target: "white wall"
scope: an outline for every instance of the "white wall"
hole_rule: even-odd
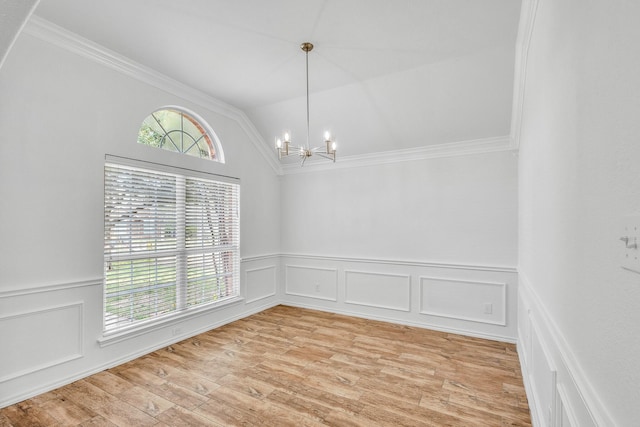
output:
[[[289,253],[439,262],[514,267],[517,257],[517,197],[517,157],[510,151],[496,153],[429,159],[347,169],[338,169],[314,173],[286,175],[282,179],[282,252]]]
[[[288,175],[282,176],[282,243],[285,298],[288,303],[507,340],[515,340],[516,302],[517,158],[511,151],[429,159]],[[485,313],[485,304],[492,304],[492,313]]]
[[[0,190],[2,207],[0,211],[0,325],[0,407],[147,352],[172,342],[276,304],[276,274],[268,274],[278,266],[279,235],[279,183],[275,172],[258,152],[240,122],[214,105],[198,104],[166,90],[159,89],[95,61],[32,35],[42,33],[38,30],[21,33],[0,72],[0,128],[3,142],[0,146]],[[145,334],[101,347],[96,343],[102,332],[103,220],[103,173],[105,153],[239,177],[241,181],[241,223],[242,277],[245,300],[219,310],[153,330]],[[143,119],[156,109],[167,105],[178,105],[195,111],[211,125],[223,144],[227,164],[220,164],[136,144],[137,131]]]
[[[0,407],[124,361],[183,338],[281,302],[508,341],[516,339],[517,156],[508,151],[427,159],[289,175],[279,178],[256,149],[249,131],[228,108],[185,96],[140,81],[141,71],[115,70],[109,58],[103,62],[87,58],[81,43],[70,50],[64,36],[33,28],[21,35],[0,71],[0,129],[8,144],[0,144],[0,189],[3,204],[0,213],[0,338],[6,351],[0,355]],[[244,301],[204,315],[154,329],[135,337],[100,346],[102,306],[103,170],[105,154],[124,156],[241,177],[242,189],[242,272]],[[197,112],[214,127],[225,149],[226,166],[137,145],[134,138],[142,120],[152,111],[164,105],[179,105]]]
[[[530,391],[530,402],[537,425],[579,426],[598,425],[633,426],[640,420],[640,338],[640,275],[621,269],[623,227],[627,216],[640,216],[640,142],[640,56],[638,52],[640,3],[620,0],[561,1],[540,0],[526,3],[538,6],[527,58],[525,94],[520,138],[519,189],[519,271],[521,280],[519,322],[520,351]]]

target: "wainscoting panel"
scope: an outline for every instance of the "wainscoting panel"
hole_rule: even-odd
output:
[[[518,294],[519,323],[518,351],[531,412],[533,426],[543,427],[591,427],[616,425],[607,410],[602,405],[602,400],[597,391],[591,387],[562,333],[544,307],[535,291],[524,276],[520,274]]]
[[[540,425],[548,427],[552,426],[555,418],[556,388],[556,370],[546,350],[547,346],[541,341],[535,326],[531,329],[531,352],[529,377],[533,394],[532,398],[535,402],[535,408]]]
[[[2,337],[2,362],[0,366],[0,383],[44,369],[83,357],[83,303],[77,302],[58,306],[51,306],[18,314],[0,317],[0,337]]]
[[[247,304],[276,295],[277,287],[277,269],[275,265],[245,270],[245,278],[246,302]]]
[[[282,254],[281,258],[285,291],[282,295],[282,303],[290,305],[385,321],[510,342],[515,342],[517,334],[517,273],[514,268],[498,266],[486,266],[466,264],[449,264],[427,261],[393,260],[362,258],[346,258],[330,256],[302,254]]]
[[[404,311],[410,311],[411,303],[411,279],[409,275],[400,275],[384,273],[377,273],[346,270],[345,277],[346,303]]]
[[[0,290],[0,408],[16,403],[136,358],[176,342],[272,307],[278,304],[280,292],[270,297],[279,281],[273,277],[280,270],[280,259],[278,255],[265,255],[243,260],[242,269],[242,287],[249,281],[248,295],[255,301],[251,304],[247,304],[247,294],[235,303],[169,320],[145,331],[121,337],[106,346],[101,346],[99,340],[103,339],[102,328],[103,277],[83,281],[52,284],[44,284]]]
[[[292,295],[324,300],[337,301],[337,269],[333,268],[324,268],[293,265],[285,265],[285,291],[287,295]]]
[[[124,337],[104,347],[98,343],[102,335],[102,278],[70,283],[44,284],[27,289],[18,287],[0,291],[0,330],[2,354],[0,369],[0,407],[12,404],[130,360],[178,341],[279,304],[298,306],[437,330],[511,342],[516,340],[517,271],[513,268],[497,266],[461,265],[414,261],[344,258],[308,255],[267,254],[243,259],[241,266],[244,299],[218,309],[171,321],[142,333]],[[454,282],[503,283],[506,287],[506,325],[477,322],[456,318],[421,314],[421,287],[423,278],[440,278]],[[582,414],[576,412],[579,421]],[[452,286],[451,291],[460,292]]]
[[[564,405],[564,403],[567,399],[567,393],[562,385],[558,384],[557,388],[556,399],[556,427],[579,427],[576,421],[575,415],[571,412],[571,408]]]
[[[420,281],[421,287],[421,314],[439,316],[484,323],[500,325],[506,325],[506,283],[498,283],[449,279],[432,277],[421,277]]]

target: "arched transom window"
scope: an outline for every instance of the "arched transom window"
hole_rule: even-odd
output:
[[[224,158],[221,146],[215,134],[205,122],[194,114],[183,109],[175,107],[171,107],[158,110],[151,114],[143,121],[138,134],[138,143],[160,148],[174,152],[181,153],[200,158],[208,159],[224,163]]]

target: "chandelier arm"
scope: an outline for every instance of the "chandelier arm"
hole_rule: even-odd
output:
[[[322,146],[310,147],[310,101],[309,78],[309,53],[314,47],[312,43],[308,42],[303,42],[300,47],[305,53],[306,100],[306,125],[307,129],[306,142],[305,146],[290,147],[290,139],[287,131],[284,135],[284,150],[282,147],[282,141],[278,138],[276,141],[276,147],[280,158],[298,154],[301,158],[301,167],[305,164],[307,158],[315,154],[325,159],[336,161],[336,157],[335,142],[330,146],[332,142],[328,132],[325,133],[325,141],[326,147]]]

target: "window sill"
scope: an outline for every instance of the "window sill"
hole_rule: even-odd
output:
[[[209,304],[203,307],[179,313],[165,317],[160,320],[137,326],[124,330],[111,333],[104,333],[97,341],[101,348],[105,347],[146,334],[153,331],[160,330],[184,321],[202,316],[213,312],[221,308],[232,306],[244,301],[244,297],[238,296],[221,301],[221,302]],[[174,335],[179,340],[179,334],[175,333]]]

